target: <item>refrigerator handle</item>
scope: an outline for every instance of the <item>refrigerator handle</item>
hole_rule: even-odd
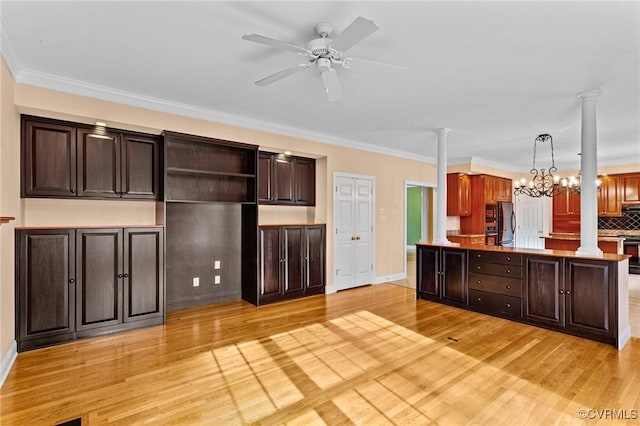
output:
[[[516,225],[516,220],[515,211],[512,210],[511,217],[511,229],[513,233],[515,233]]]

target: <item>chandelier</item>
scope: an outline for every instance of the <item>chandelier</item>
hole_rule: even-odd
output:
[[[558,171],[555,166],[552,135],[546,134],[541,134],[535,138],[533,154],[533,166],[530,172],[533,176],[527,185],[526,179],[516,180],[514,186],[514,195],[525,195],[536,198],[545,196],[552,197],[561,193],[564,189],[560,184],[560,177],[553,174]],[[544,168],[536,169],[536,152],[538,143],[546,143],[549,142],[551,150],[551,166],[547,169]]]
[[[563,188],[567,188],[567,190],[576,194],[580,194],[581,190],[581,178],[580,171],[578,171],[576,176],[570,176],[567,178],[561,178],[560,183]],[[600,189],[602,182],[600,179],[596,179],[596,186],[598,190]]]

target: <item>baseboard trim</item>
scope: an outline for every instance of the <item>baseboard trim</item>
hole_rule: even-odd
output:
[[[3,386],[4,382],[10,371],[17,357],[17,344],[14,339],[11,343],[0,364],[0,388]]]
[[[390,275],[378,277],[376,277],[374,284],[380,284],[388,282],[396,281],[406,279],[407,277],[406,272],[401,272],[403,273],[398,273]]]
[[[628,325],[622,330],[620,330],[617,341],[617,350],[621,350],[630,339],[631,337],[631,329],[630,325]]]

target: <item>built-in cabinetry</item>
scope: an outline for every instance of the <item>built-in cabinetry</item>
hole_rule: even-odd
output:
[[[552,253],[541,255],[526,250],[498,248],[448,247],[429,244],[417,244],[417,298],[439,302],[479,311],[615,345],[620,345],[618,303],[628,303],[626,293],[619,297],[619,291],[626,291],[627,269],[617,264],[627,259],[623,256],[605,255],[604,259],[583,258],[574,256],[569,257]],[[621,279],[625,287],[618,289],[619,273],[624,275]]]
[[[315,159],[260,151],[258,165],[258,198],[260,204],[296,205],[315,206]]]
[[[67,229],[17,228],[16,233],[16,320],[18,350],[22,351],[92,336],[164,323],[164,247],[163,230],[160,226],[134,228],[89,228]]]
[[[260,259],[259,263],[260,277],[259,304],[263,304],[316,294],[323,294],[325,289],[325,225],[274,225],[270,226],[260,226],[259,235]]]
[[[417,292],[418,298],[442,302],[459,306],[467,304],[467,250],[449,248],[420,246],[417,255]]]
[[[561,192],[552,199],[553,223],[553,232],[567,232],[571,233],[576,232],[580,232],[580,195],[572,191],[568,188],[564,188]]]
[[[243,298],[254,304],[258,303],[257,265],[258,255],[257,249],[258,217],[256,192],[257,146],[235,142],[164,131],[165,194],[164,213],[166,228],[167,260],[167,309],[171,310]]]
[[[472,212],[471,205],[471,176],[463,173],[451,173],[447,175],[447,216],[470,216]]]
[[[497,252],[470,251],[469,258],[469,305],[479,310],[502,316],[513,318],[522,318],[522,303],[521,299],[522,277],[522,255]]]
[[[152,135],[37,117],[22,115],[22,166],[21,191],[23,197],[73,198],[77,197],[107,199],[158,199],[159,191],[159,136]]]
[[[512,183],[511,179],[487,175],[471,175],[471,215],[460,217],[460,232],[463,234],[485,234],[487,225],[493,225],[495,228],[495,223],[488,223],[486,212],[487,205],[495,205],[498,201],[509,202],[512,200]]]
[[[630,173],[628,174],[623,174],[619,176],[622,181],[622,186],[621,195],[622,203],[631,204],[640,204],[640,173]]]
[[[620,217],[622,214],[621,186],[622,180],[619,176],[613,175],[606,176],[599,176],[600,185],[598,188],[598,216],[605,217]]]

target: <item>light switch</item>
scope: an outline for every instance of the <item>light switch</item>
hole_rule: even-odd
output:
[[[220,276],[221,275],[215,275],[214,278],[214,284],[220,284],[221,281]]]
[[[214,263],[214,269],[216,269],[216,270],[221,268],[220,263],[220,261],[219,260],[215,260]]]
[[[194,277],[193,280],[193,287],[198,287],[199,285],[199,277]]]

